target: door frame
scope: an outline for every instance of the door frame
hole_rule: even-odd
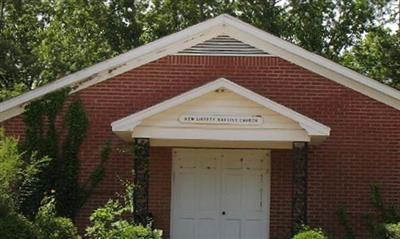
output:
[[[241,149],[219,148],[172,148],[171,151],[172,156],[171,179],[171,184],[170,217],[170,222],[169,231],[170,237],[168,238],[174,239],[173,233],[174,224],[173,226],[174,220],[174,212],[175,198],[174,194],[175,190],[175,186],[174,177],[176,165],[176,157],[174,152],[177,150],[185,149],[185,150],[189,149],[193,150],[204,151],[208,150],[213,151],[219,151],[217,150],[224,151],[247,151],[251,150],[266,151],[266,166],[267,170],[266,177],[266,191],[267,195],[265,199],[267,205],[266,225],[267,233],[266,231],[267,239],[269,239],[270,233],[270,219],[271,203],[270,205],[271,199],[271,150],[265,149]]]

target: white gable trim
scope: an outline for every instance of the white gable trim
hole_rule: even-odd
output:
[[[122,132],[132,134],[137,126],[139,129],[141,122],[147,118],[177,106],[213,91],[220,89],[225,89],[250,100],[298,123],[307,133],[309,137],[327,137],[330,133],[330,128],[316,121],[294,111],[280,104],[266,98],[224,78],[221,78],[214,81],[167,100],[119,120],[112,122],[112,131],[117,133]],[[246,140],[251,140],[251,137],[249,136]],[[302,138],[301,139],[306,141],[308,139]],[[203,140],[205,138],[199,138]]]
[[[368,96],[376,100],[400,110],[400,91],[394,89],[351,70],[336,63],[310,52],[255,27],[229,15],[224,14],[214,18],[203,22],[183,30],[122,54],[110,59],[69,75],[58,80],[11,99],[4,102],[0,103],[0,122],[10,118],[23,112],[23,105],[48,93],[67,87],[75,87],[75,92],[85,88],[165,56],[175,54],[180,51],[216,36],[223,34],[227,34],[255,47],[287,60],[336,82]]]

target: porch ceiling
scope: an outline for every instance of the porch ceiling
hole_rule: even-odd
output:
[[[226,147],[258,148],[263,145],[270,148],[284,148],[289,147],[289,143],[299,141],[317,143],[329,136],[330,128],[324,125],[234,83],[224,78],[221,78],[165,101],[116,121],[111,124],[113,132],[129,142],[133,138],[150,138],[153,145],[166,146],[186,146],[209,147],[215,145]]]

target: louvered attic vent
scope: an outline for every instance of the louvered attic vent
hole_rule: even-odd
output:
[[[220,35],[210,39],[186,49],[182,50],[177,53],[179,55],[271,55],[266,52],[236,39],[231,37],[227,35]]]

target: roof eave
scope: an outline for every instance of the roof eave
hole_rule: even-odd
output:
[[[73,87],[75,92],[112,77],[167,55],[171,55],[189,46],[196,44],[201,41],[221,33],[231,33],[242,40],[247,40],[253,43],[258,47],[291,62],[323,76],[390,106],[396,109],[400,110],[400,91],[385,85],[362,75],[341,65],[315,54],[246,23],[227,14],[224,14],[193,26],[122,54],[69,75],[60,79],[11,99],[0,103],[0,122],[20,114],[24,111],[24,105],[49,93],[67,87]]]

